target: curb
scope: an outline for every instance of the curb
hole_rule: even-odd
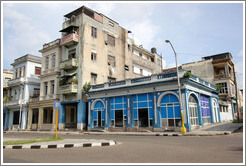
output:
[[[3,149],[43,149],[47,148],[48,149],[65,148],[70,148],[83,147],[87,147],[104,146],[109,146],[116,145],[116,142],[114,141],[110,142],[106,142],[96,143],[83,143],[67,144],[57,144],[41,145],[5,145],[4,144]]]
[[[122,133],[85,133],[83,134],[90,135],[118,135],[133,136],[182,136],[182,134],[176,134],[178,133],[170,134],[141,134],[131,133],[133,134],[129,133],[128,134]]]

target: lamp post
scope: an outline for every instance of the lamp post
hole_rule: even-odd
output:
[[[172,48],[175,55],[176,66],[177,74],[178,85],[179,97],[180,110],[181,116],[181,120],[182,124],[181,129],[181,133],[184,134],[186,133],[186,129],[184,125],[183,116],[183,111],[182,113],[183,106],[182,108],[181,93],[180,84],[179,75],[177,61],[177,55],[175,50],[172,44],[169,40],[165,40],[165,42],[170,44]]]

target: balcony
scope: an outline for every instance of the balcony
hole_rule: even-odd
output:
[[[72,58],[65,61],[62,61],[60,64],[60,69],[69,69],[73,68],[78,67],[78,63],[76,58]]]
[[[6,106],[16,106],[14,105],[24,104],[24,99],[19,99],[21,100],[17,99],[19,100],[11,100],[6,102],[5,105]]]
[[[48,95],[42,96],[41,95],[40,100],[46,100],[59,99],[59,96],[56,94],[50,94]]]
[[[25,77],[20,77],[22,78],[13,79],[9,80],[7,84],[9,85],[7,86],[13,86],[21,84],[25,82]]]
[[[234,80],[234,78],[232,74],[229,74],[228,76],[225,74],[216,74],[218,75],[214,75],[214,79],[216,80],[225,79],[230,79]]]
[[[77,34],[73,33],[69,34],[65,36],[61,39],[60,43],[61,47],[62,45],[66,46],[70,46],[78,43],[79,39],[79,36]]]
[[[70,84],[66,85],[60,86],[60,93],[62,94],[77,93],[78,91],[77,84]]]
[[[39,96],[37,97],[31,97],[29,98],[29,102],[35,102],[39,101]]]

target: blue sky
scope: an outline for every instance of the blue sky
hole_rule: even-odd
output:
[[[144,48],[150,50],[151,47],[156,47],[158,53],[163,56],[163,68],[175,67],[175,60],[173,52],[169,44],[165,43],[166,38],[171,41],[178,55],[178,64],[200,61],[202,57],[225,52],[231,52],[235,63],[239,89],[243,89],[244,61],[243,57],[244,49],[243,37],[245,29],[243,29],[243,3],[176,3],[158,3],[144,2],[138,3],[120,2],[116,3],[108,2],[99,2],[95,3],[90,2],[84,3],[78,1],[71,3],[72,2],[61,3],[57,2],[51,3],[46,2],[40,3],[33,3],[31,1],[24,3],[2,3],[3,39],[3,69],[12,69],[11,64],[15,59],[28,53],[41,56],[40,50],[43,44],[61,37],[62,22],[64,21],[64,15],[84,5],[111,18],[120,24],[124,28],[132,31],[134,39],[138,44],[142,44]]]

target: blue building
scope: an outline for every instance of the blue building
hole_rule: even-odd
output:
[[[88,92],[88,130],[99,130],[101,129],[111,131],[138,131],[149,130],[153,131],[180,130],[181,124],[181,116],[178,93],[177,78],[177,74],[174,70],[170,70],[161,74],[132,79],[128,79],[116,82],[110,82],[92,86],[91,92]],[[181,95],[185,128],[189,131],[198,126],[203,126],[210,123],[216,123],[220,122],[220,115],[218,99],[218,93],[214,85],[201,79],[193,74],[189,77],[185,77],[186,70],[180,69],[179,74],[181,86]]]

